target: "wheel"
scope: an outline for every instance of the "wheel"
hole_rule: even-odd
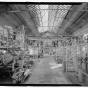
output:
[[[13,80],[12,83],[15,84],[18,82],[15,80]]]

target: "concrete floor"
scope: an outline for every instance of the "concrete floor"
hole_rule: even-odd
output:
[[[49,68],[52,67],[48,64],[54,62],[54,58],[52,57],[43,57],[45,58],[40,58],[40,61],[35,68],[31,75],[23,84],[71,84],[68,79],[64,76],[61,70],[63,69],[59,68],[53,69]]]

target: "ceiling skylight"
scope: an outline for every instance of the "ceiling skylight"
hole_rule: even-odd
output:
[[[37,15],[37,17],[39,20],[38,31],[41,32],[39,33],[48,31],[55,32],[56,33],[58,29],[59,31],[59,28],[61,25],[63,21],[71,6],[72,5],[29,5],[35,7]]]
[[[40,24],[38,28],[39,33],[40,32],[44,32],[48,30],[48,12],[47,8],[48,10],[48,5],[36,5],[37,11],[37,13],[41,13],[39,15]]]
[[[58,5],[56,10],[54,7],[54,6],[53,4],[52,10],[49,11],[49,31],[57,32],[57,31],[61,25],[65,17],[71,6],[72,5]],[[50,15],[51,14],[53,15]]]

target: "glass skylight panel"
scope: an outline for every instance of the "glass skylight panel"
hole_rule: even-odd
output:
[[[49,9],[53,9],[51,10],[55,9],[54,10],[56,9],[56,11],[59,5],[49,5]]]
[[[48,5],[40,5],[40,9],[44,9],[44,10],[48,9]]]
[[[57,11],[58,5],[52,5],[53,9],[55,10],[56,9]]]
[[[68,11],[66,10],[58,10],[56,17],[58,18],[59,17],[65,17],[65,16]]]
[[[40,33],[41,32],[44,32],[48,30],[48,12],[47,8],[48,10],[48,5],[36,5],[37,11],[39,14],[40,25],[38,29]]]
[[[35,14],[38,14],[35,16],[39,19],[39,23],[38,30],[41,34],[41,32],[50,31],[56,32],[57,30],[57,28],[58,30],[61,25],[65,17],[71,6],[72,5],[29,5],[29,8],[33,8],[34,9],[35,7],[35,10],[31,10],[31,11],[35,11]]]
[[[71,6],[72,5],[59,5],[57,11],[56,15],[55,13],[56,17],[55,15],[55,20],[52,22],[54,22],[53,26],[57,26],[59,28],[63,20]],[[53,29],[52,28],[52,30],[53,30]]]
[[[57,22],[56,20],[54,24],[52,25],[54,26],[58,26],[56,27],[60,26],[60,25],[62,21]]]
[[[47,27],[39,27],[38,30],[41,34],[41,32],[46,32],[47,31]]]
[[[70,10],[68,9],[72,6],[70,5],[59,5],[59,8],[57,9],[65,9]]]

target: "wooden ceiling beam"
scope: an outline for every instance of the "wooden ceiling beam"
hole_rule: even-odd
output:
[[[79,13],[79,12],[83,10],[83,9],[86,5],[88,3],[82,3],[76,10],[69,20],[67,22],[62,28],[63,32],[62,30],[63,33],[67,27],[69,27],[72,22]]]

